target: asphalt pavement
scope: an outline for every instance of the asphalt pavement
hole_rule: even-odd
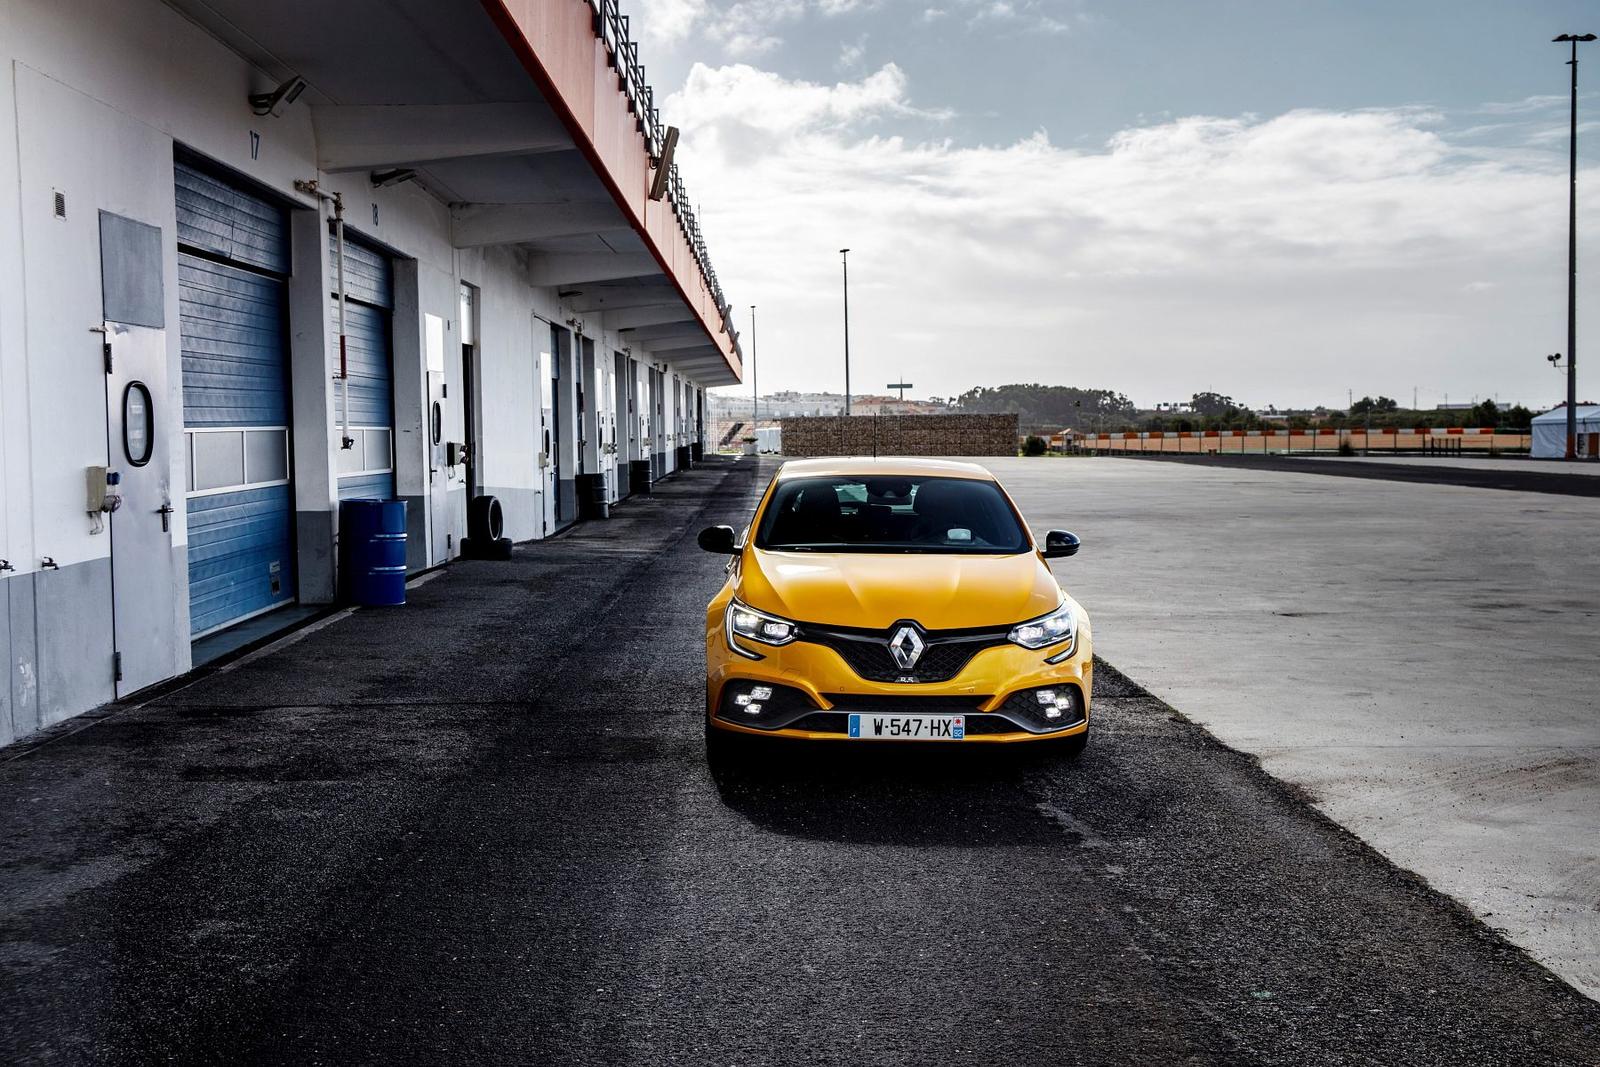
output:
[[[1399,870],[1236,752],[1109,669],[1098,671],[1093,740],[1077,764],[956,746],[902,751],[867,745],[796,750],[736,767],[707,768],[701,745],[703,607],[721,578],[721,562],[694,547],[699,526],[743,520],[765,473],[748,461],[691,472],[561,537],[518,549],[512,562],[460,562],[414,590],[406,608],[356,611],[142,706],[118,708],[0,753],[0,1062],[573,1063],[1593,1064],[1600,1061],[1600,1009],[1416,877]]]
[[[1595,686],[1594,626],[1600,617],[1600,503],[1595,498],[1321,475],[1345,460],[1304,460],[1300,470],[1102,458],[989,460],[1039,531],[1064,526],[1084,538],[1081,555],[1054,563],[1057,575],[1094,613],[1097,652],[1228,745],[1260,757],[1267,772],[1306,791],[1322,812],[1458,901],[1590,997],[1600,997],[1600,695]],[[1451,474],[1438,461],[1422,474]]]
[[[1537,464],[1520,460],[1428,463],[1399,461],[1387,456],[1355,457],[1234,454],[1172,454],[1129,452],[1115,455],[1195,465],[1213,469],[1226,468],[1458,486],[1593,497],[1600,496],[1600,477],[1595,477],[1593,465],[1586,463],[1568,465],[1551,460]]]

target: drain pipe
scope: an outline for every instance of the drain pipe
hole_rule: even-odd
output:
[[[339,371],[333,378],[341,384],[341,450],[353,449],[354,441],[350,434],[349,387],[346,324],[346,307],[344,213],[342,194],[338,192],[328,193],[321,191],[318,180],[296,180],[294,185],[297,190],[316,197],[322,202],[331,203],[333,210],[335,238],[335,259],[337,290],[337,320],[339,351]]]

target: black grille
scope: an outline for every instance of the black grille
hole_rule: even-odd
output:
[[[986,695],[958,696],[868,695],[829,693],[824,695],[832,706],[841,711],[890,714],[936,713],[941,714],[970,714],[991,698]]]
[[[1030,727],[1036,732],[1054,731],[1081,723],[1084,718],[1084,705],[1080,690],[1076,685],[1066,683],[1049,688],[1070,694],[1073,698],[1071,708],[1055,719],[1047,718],[1032,689],[1019,691],[1011,696],[996,710]]]
[[[816,712],[799,719],[789,724],[788,728],[793,729],[821,733],[846,734],[848,730],[848,716],[842,713],[830,712]]]
[[[968,716],[965,722],[965,732],[967,736],[1031,732],[1004,717],[993,713],[984,714],[980,713]]]
[[[906,623],[901,622],[885,630],[861,630],[807,626],[801,628],[798,639],[832,648],[859,677],[875,682],[942,682],[954,678],[980,650],[1006,644],[1009,630],[969,630],[919,631],[926,646],[914,667],[905,670],[897,664],[889,647],[890,638]]]

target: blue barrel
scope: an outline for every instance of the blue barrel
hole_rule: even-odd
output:
[[[340,546],[347,597],[354,604],[370,606],[400,605],[405,603],[406,567],[406,504],[402,500],[348,499],[340,503]]]

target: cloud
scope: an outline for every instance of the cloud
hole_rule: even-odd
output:
[[[731,58],[754,59],[769,53],[783,45],[783,29],[811,15],[830,19],[876,9],[881,0],[735,0],[731,3],[715,3],[711,0],[634,0],[640,12],[635,20],[643,44],[666,49],[682,43],[694,32],[719,46]]]
[[[865,55],[868,38],[868,34],[862,34],[854,43],[847,42],[841,46],[840,53],[836,66],[841,71],[859,67]]]
[[[648,50],[672,48],[686,39],[707,11],[707,0],[641,0],[637,3],[642,13],[630,20],[630,28],[637,32],[640,44]]]
[[[888,117],[937,120],[947,117],[945,112],[914,108],[907,99],[906,74],[892,62],[859,80],[830,86],[790,79],[742,63],[716,68],[697,63],[691,70],[684,89],[668,98],[663,110],[677,124],[703,138],[708,146],[725,139],[740,140],[759,134],[781,136],[789,147],[788,138],[828,131],[858,130]]]
[[[1543,94],[1530,96],[1518,101],[1504,102],[1491,102],[1483,104],[1472,110],[1477,114],[1497,116],[1519,116],[1552,109],[1558,106],[1566,107],[1570,98],[1566,95]]]
[[[954,0],[967,14],[967,24],[972,27],[997,26],[1009,29],[1055,34],[1070,32],[1071,27],[1069,19],[1075,16],[1066,10],[1069,5],[1059,0]]]
[[[1439,115],[1424,109],[1298,110],[1267,117],[1184,116],[1127,129],[1091,151],[1062,147],[1043,130],[1009,145],[962,145],[940,138],[939,115],[916,107],[904,71],[890,63],[871,74],[830,86],[786,79],[747,65],[696,68],[662,110],[686,131],[681,153],[692,195],[709,208],[703,220],[714,261],[735,302],[761,303],[764,386],[837,387],[831,356],[840,346],[838,248],[850,246],[853,372],[864,382],[906,371],[922,390],[943,395],[981,383],[1040,380],[1107,386],[1146,400],[1214,386],[1260,404],[1313,402],[1356,390],[1396,395],[1414,385],[1462,393],[1497,388],[1512,395],[1524,352],[1542,353],[1558,326],[1565,225],[1564,155],[1467,152],[1453,140]],[[1527,398],[1548,384],[1529,362]]]

